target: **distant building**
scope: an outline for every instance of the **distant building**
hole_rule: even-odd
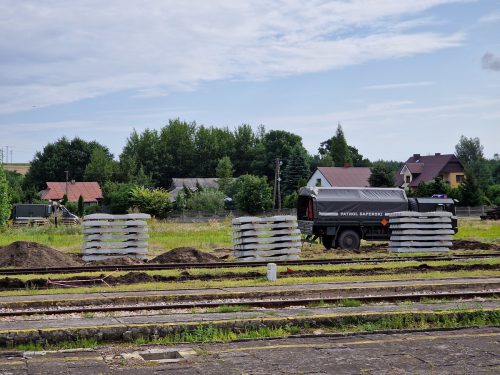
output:
[[[422,182],[429,182],[438,177],[440,178],[451,187],[457,187],[464,181],[464,168],[462,164],[456,156],[452,154],[443,154],[437,153],[433,155],[423,156],[419,154],[415,154],[407,160],[399,172],[396,176],[396,182],[399,187],[414,189]]]
[[[194,193],[198,188],[199,185],[203,189],[207,188],[218,189],[219,185],[218,184],[218,178],[173,178],[171,186],[169,190],[173,200],[175,200],[177,196],[185,187]]]
[[[50,201],[58,201],[62,200],[67,191],[67,197],[69,202],[78,202],[80,196],[82,196],[85,204],[89,205],[94,204],[98,204],[104,198],[100,187],[97,182],[78,182],[72,181],[70,182],[46,182],[47,188],[41,191],[40,194],[42,199]]]
[[[351,167],[347,166],[345,167],[318,167],[309,180],[306,186],[336,187],[370,187],[369,178],[371,174],[370,168],[366,167]]]

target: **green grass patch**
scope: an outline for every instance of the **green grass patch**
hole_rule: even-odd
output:
[[[468,220],[459,220],[458,225],[459,229],[457,234],[454,237],[454,239],[463,239],[484,241],[496,243],[500,242],[500,221],[490,221]]]
[[[358,307],[362,305],[363,304],[362,301],[355,299],[343,299],[338,302],[337,305],[341,307]]]
[[[215,308],[210,308],[206,309],[207,313],[228,313],[239,312],[248,311],[252,310],[252,308],[248,306],[242,305],[222,305]]]

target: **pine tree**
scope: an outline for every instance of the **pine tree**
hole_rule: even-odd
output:
[[[334,162],[334,165],[338,167],[342,167],[348,164],[351,165],[352,163],[352,159],[350,153],[349,147],[346,141],[341,125],[339,124],[335,135],[331,141],[331,155]]]
[[[290,157],[287,161],[286,166],[283,172],[283,191],[284,195],[288,195],[296,191],[300,187],[298,182],[305,178],[309,177],[310,170],[309,166],[309,162],[307,159],[307,153],[303,147],[299,145],[295,145],[291,150]]]
[[[82,217],[84,214],[84,200],[82,195],[80,195],[78,201],[78,208],[77,213],[78,211],[78,216]]]
[[[371,169],[371,174],[369,178],[369,183],[371,187],[394,187],[394,176],[392,170],[385,165],[379,164],[375,164]]]
[[[474,174],[468,169],[465,171],[465,175],[464,182],[460,186],[460,191],[462,199],[461,205],[468,206],[479,206],[482,202],[482,193],[476,178]]]
[[[11,210],[11,204],[9,194],[9,188],[3,167],[4,166],[0,165],[0,227],[5,226],[10,216]]]

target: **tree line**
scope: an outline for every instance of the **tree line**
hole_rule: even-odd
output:
[[[373,162],[363,156],[356,147],[348,144],[340,124],[332,136],[320,143],[317,154],[311,156],[304,147],[300,136],[284,130],[266,130],[263,125],[254,130],[250,125],[244,124],[231,129],[205,126],[174,119],[160,129],[147,129],[141,132],[132,131],[120,155],[115,159],[106,146],[94,141],[88,142],[78,138],[70,140],[64,137],[46,145],[43,149],[35,154],[29,171],[25,177],[13,172],[2,172],[10,203],[39,201],[38,192],[45,187],[46,181],[63,181],[68,170],[70,180],[83,181],[97,181],[103,189],[106,204],[114,213],[123,212],[135,207],[165,217],[171,210],[198,209],[220,210],[228,202],[226,198],[231,197],[233,206],[249,212],[263,211],[272,207],[272,187],[274,183],[276,160],[281,160],[281,175],[282,203],[284,207],[295,207],[298,187],[303,186],[317,166],[356,166],[370,167],[373,171],[369,182],[373,186],[394,186],[394,177],[404,163],[397,161],[378,160]],[[436,181],[419,186],[416,194],[446,193],[459,199],[462,204],[499,204],[499,165],[498,154],[492,159],[485,159],[479,139],[462,137],[456,147],[456,154],[466,167],[465,188],[452,191],[446,184]],[[218,177],[220,184],[219,192],[199,189],[195,193],[184,189],[175,202],[170,198],[168,190],[174,177]]]

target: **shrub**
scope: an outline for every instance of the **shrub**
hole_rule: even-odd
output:
[[[201,211],[218,212],[224,210],[224,202],[225,194],[221,191],[214,189],[206,189],[195,193],[186,201],[186,205],[187,209],[192,210]]]
[[[270,209],[272,206],[272,191],[270,186],[268,185],[266,177],[259,177],[252,175],[243,175],[238,178],[235,183],[233,188],[234,194],[234,200],[238,208],[251,214],[264,211]]]
[[[131,206],[131,198],[130,194],[135,185],[126,183],[113,183],[112,182],[104,184],[104,203],[109,209],[112,214],[122,214],[126,213]]]
[[[161,188],[155,189],[150,189],[142,187],[134,187],[130,193],[130,200],[131,206],[141,212],[146,213],[159,218],[166,218],[172,207],[171,196],[169,192]]]

